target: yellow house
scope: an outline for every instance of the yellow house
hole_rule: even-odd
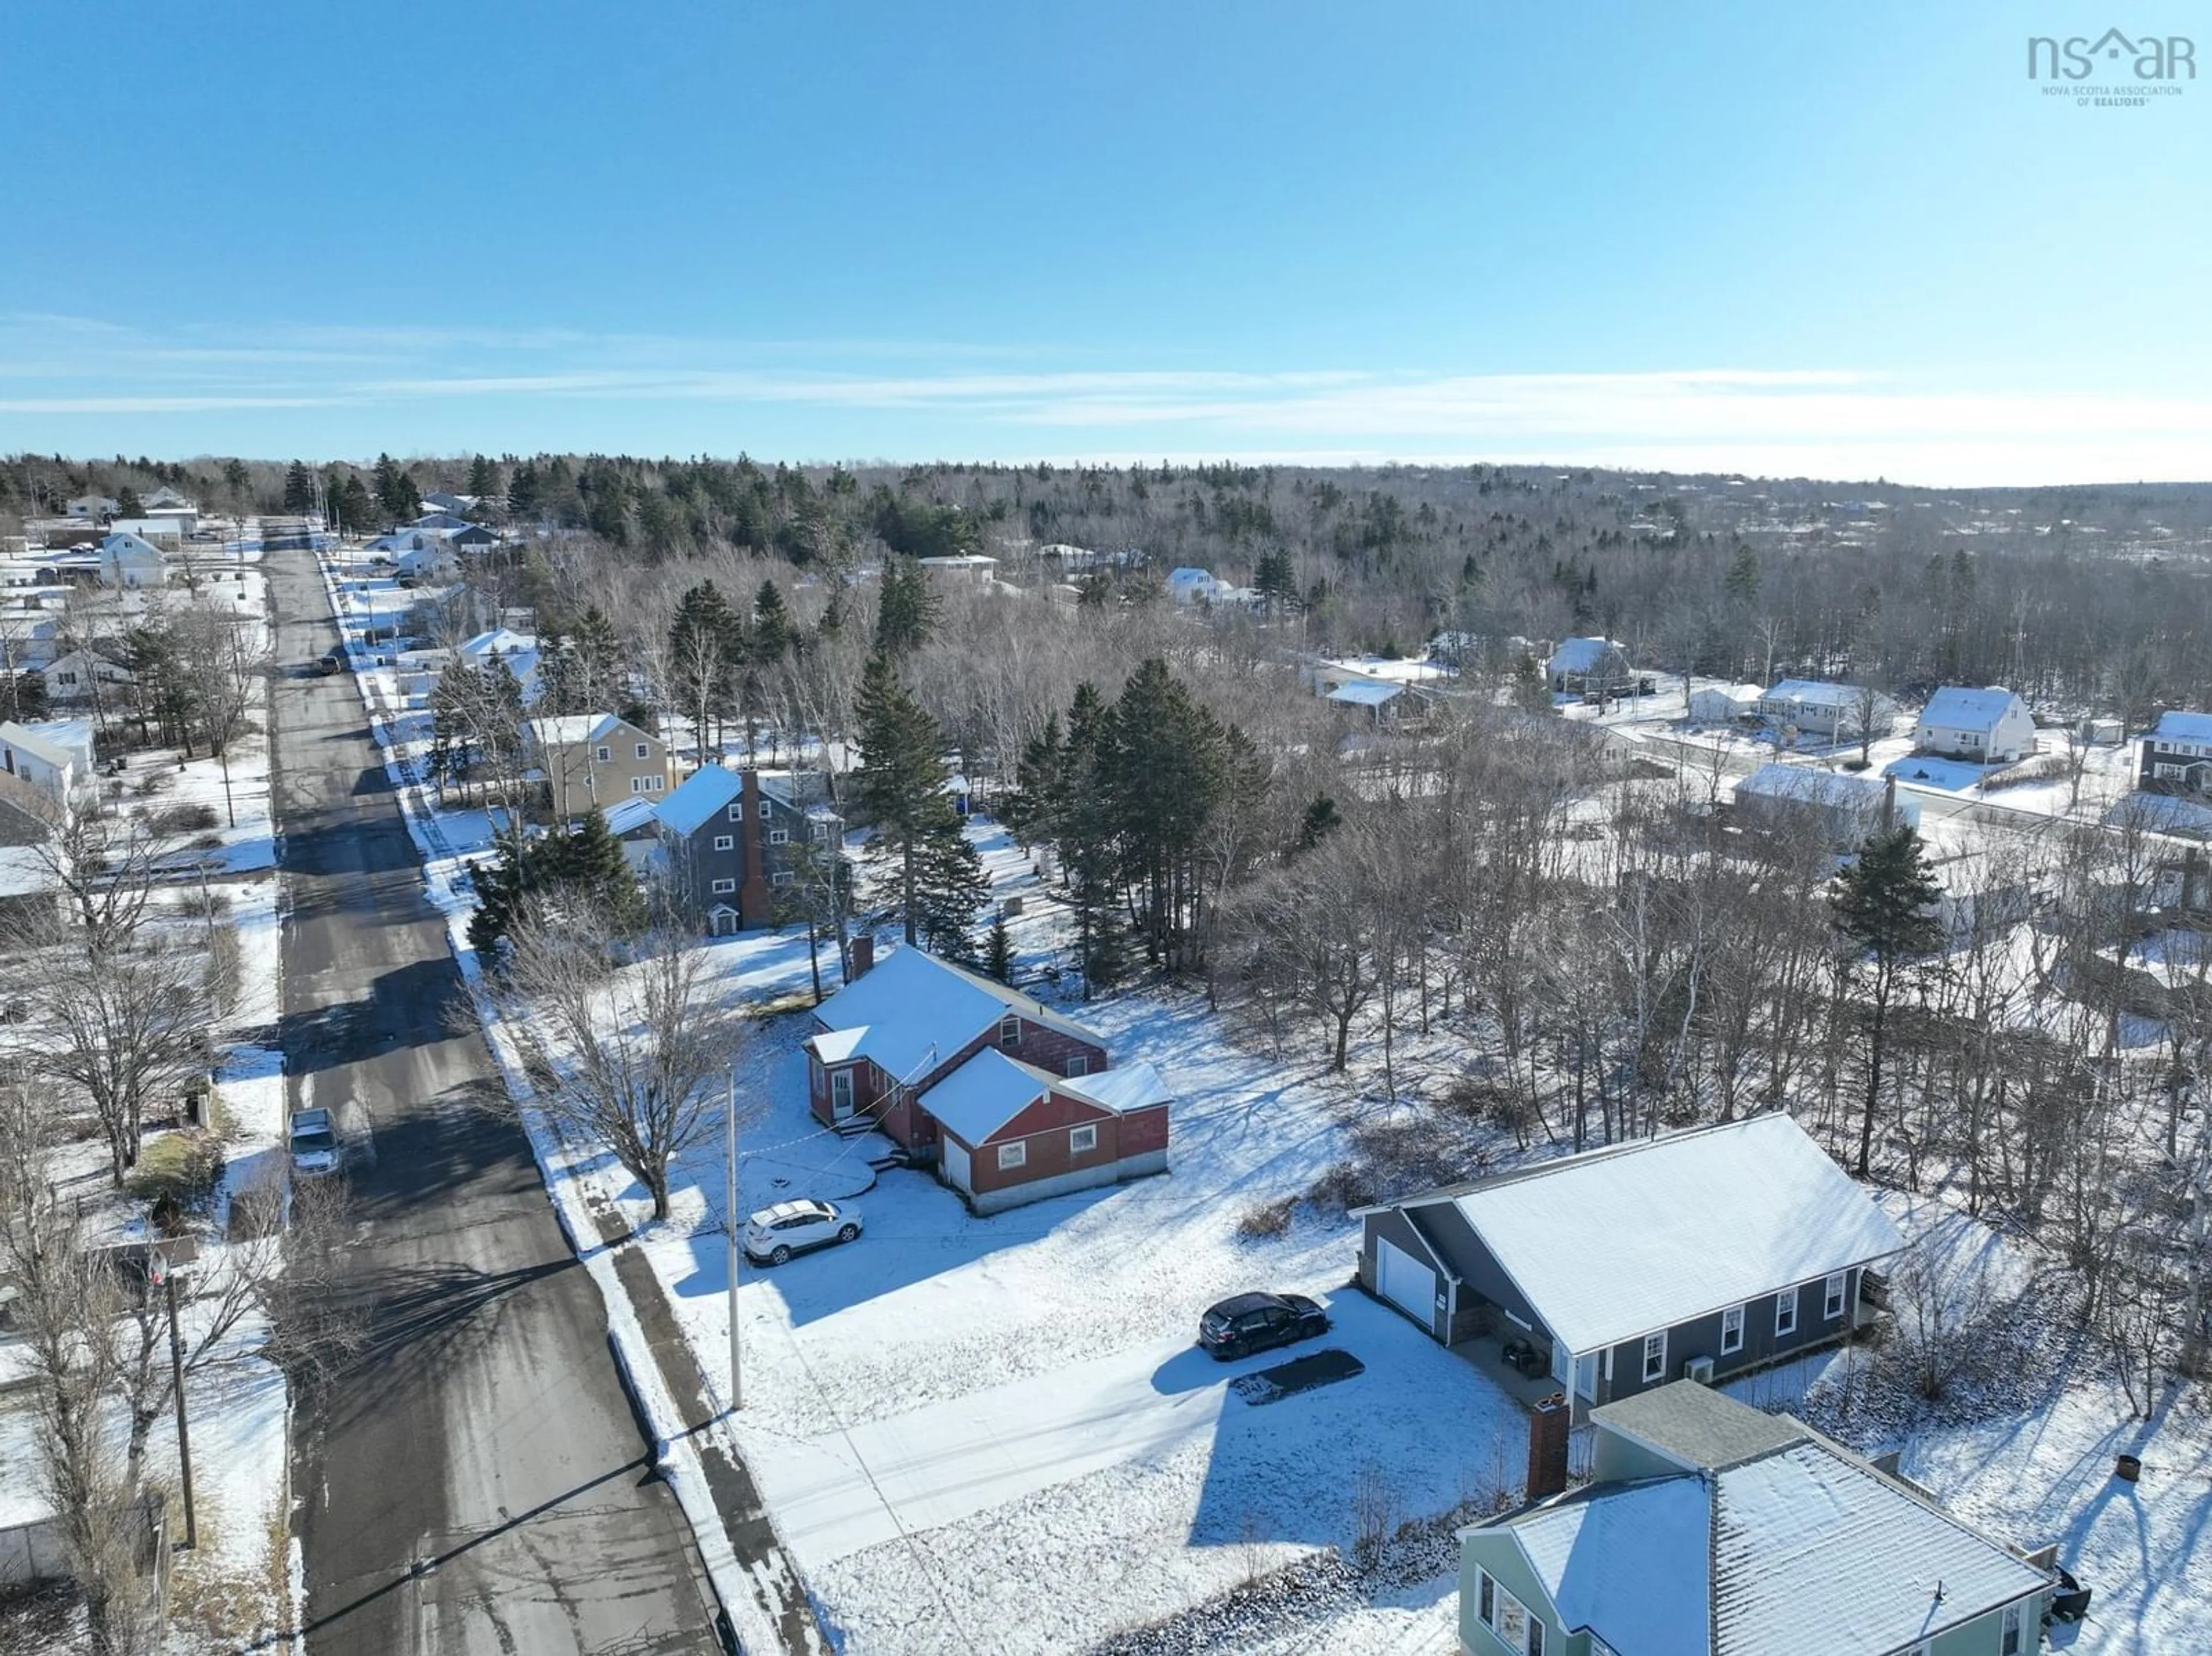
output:
[[[562,821],[582,816],[596,804],[604,809],[635,796],[658,801],[671,789],[671,758],[665,743],[653,735],[611,713],[537,718],[526,722],[531,757],[549,781],[553,810]]]

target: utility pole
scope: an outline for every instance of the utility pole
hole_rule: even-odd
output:
[[[169,1325],[169,1340],[173,1369],[173,1383],[185,1528],[185,1548],[189,1550],[196,1548],[196,1520],[179,1316],[173,1265],[165,1265],[162,1275]]]
[[[726,1116],[726,1204],[727,1307],[731,1397],[730,1408],[733,1415],[742,1405],[738,1290],[738,1274],[741,1253],[738,1197],[738,1145],[736,1064],[732,1063],[729,1071]]]

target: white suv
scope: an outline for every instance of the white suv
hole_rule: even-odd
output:
[[[861,1234],[862,1221],[858,1212],[824,1201],[800,1199],[779,1204],[750,1216],[743,1240],[745,1254],[755,1261],[780,1265],[797,1253],[834,1244],[851,1242]]]

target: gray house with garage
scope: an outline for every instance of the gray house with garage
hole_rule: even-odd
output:
[[[1903,1240],[1887,1216],[1787,1114],[1777,1113],[1585,1152],[1480,1181],[1431,1191],[1358,1210],[1364,1224],[1358,1279],[1368,1292],[1405,1313],[1442,1343],[1520,1340],[1550,1356],[1551,1375],[1583,1404],[1601,1404],[1685,1378],[1711,1381],[1843,1339],[1871,1316],[1866,1272],[1903,1250]]]

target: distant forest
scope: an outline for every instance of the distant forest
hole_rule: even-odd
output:
[[[2021,490],[1957,490],[1534,467],[1329,469],[1223,465],[1111,468],[956,464],[841,467],[571,455],[475,456],[332,465],[231,459],[79,461],[23,454],[0,462],[0,521],[10,533],[77,495],[177,487],[216,511],[273,513],[319,507],[364,530],[406,520],[433,491],[481,497],[472,516],[544,531],[540,588],[637,569],[681,591],[690,571],[787,569],[800,585],[840,586],[890,554],[990,553],[1017,584],[1055,577],[1037,549],[1060,543],[1105,554],[1142,553],[1091,577],[1092,598],[1149,604],[1170,568],[1197,566],[1265,596],[1255,626],[1295,625],[1297,645],[1315,652],[1409,652],[1447,632],[1501,669],[1525,640],[1598,632],[1623,640],[1640,664],[1755,681],[1796,672],[1869,681],[1910,697],[1939,682],[2007,683],[2039,707],[2113,713],[2140,725],[2162,707],[2212,705],[2212,485],[2121,485]]]

